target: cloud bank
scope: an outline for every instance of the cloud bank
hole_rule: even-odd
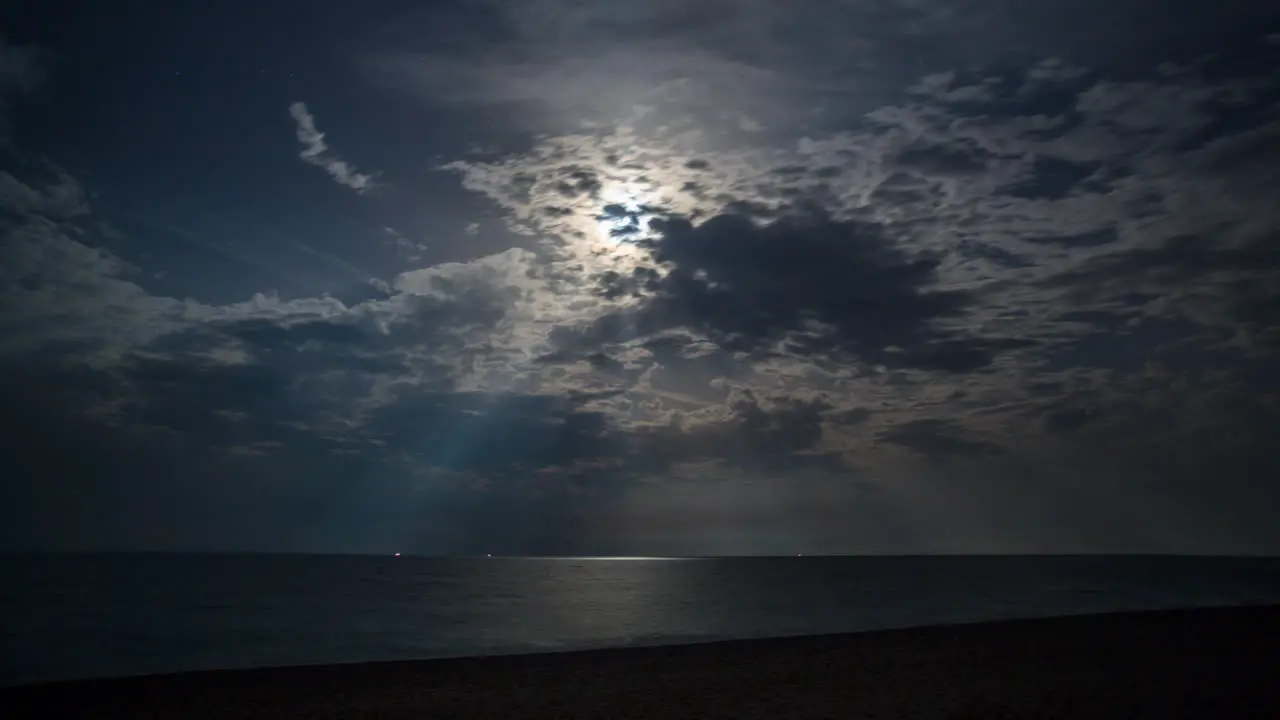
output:
[[[1266,36],[1195,58],[1116,54],[1089,66],[1072,53],[1013,63],[984,59],[981,43],[947,27],[981,25],[983,15],[909,3],[820,3],[821,12],[792,19],[762,3],[620,7],[544,2],[502,6],[493,25],[456,19],[471,32],[504,32],[504,50],[479,57],[470,43],[364,58],[383,86],[506,121],[529,118],[530,136],[502,151],[458,151],[429,169],[482,202],[489,216],[461,218],[469,242],[485,219],[528,241],[527,247],[424,268],[413,262],[347,296],[259,294],[224,304],[157,292],[138,260],[111,248],[90,193],[67,172],[2,175],[5,307],[0,313],[9,448],[25,479],[6,486],[5,505],[31,510],[8,525],[6,542],[332,549],[609,554],[1050,551],[1275,552],[1275,460],[1280,262],[1275,174],[1280,90]],[[303,159],[359,192],[372,182],[331,153],[304,104],[293,104]],[[133,505],[171,513],[149,525],[93,509]],[[878,85],[856,94],[834,92],[835,78],[862,78],[883,66]],[[805,54],[788,34],[788,22],[822,24]],[[836,42],[855,17],[883,29]],[[910,56],[942,37],[952,41],[927,63]],[[1035,18],[1013,18],[1050,45],[1048,26]],[[545,109],[547,115],[506,113],[512,103]],[[735,40],[734,28],[758,33],[758,44]],[[667,65],[639,62],[666,48]],[[583,83],[553,82],[568,67]]]

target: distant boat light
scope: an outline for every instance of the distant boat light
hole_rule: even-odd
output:
[[[394,553],[395,558],[396,557],[400,557],[401,555],[400,551],[399,552]]]

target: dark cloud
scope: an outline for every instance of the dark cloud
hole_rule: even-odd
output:
[[[1060,314],[1055,317],[1056,321],[1062,323],[1076,323],[1095,326],[1108,331],[1117,331],[1134,315],[1102,310],[1072,310]],[[1155,298],[1150,296],[1141,296],[1134,299],[1132,304],[1139,305],[1144,304]]]
[[[379,191],[330,200],[323,183],[297,183],[296,141],[280,112],[271,63],[207,94],[182,77],[159,85],[99,53],[66,95],[102,86],[140,101],[103,106],[94,93],[69,107],[54,98],[32,135],[101,180],[92,190],[34,154],[0,173],[0,427],[11,472],[0,482],[0,544],[583,553],[607,546],[631,552],[772,551],[804,541],[826,550],[1006,548],[1110,538],[1084,530],[1099,507],[1123,516],[1121,533],[1161,547],[1222,547],[1243,536],[1251,548],[1275,547],[1263,500],[1275,494],[1262,469],[1276,424],[1274,356],[1279,348],[1274,44],[1238,51],[1234,24],[1257,14],[1241,1],[1170,11],[1214,27],[1187,32],[1137,2],[958,8],[925,2],[819,2],[781,11],[766,2],[529,2],[431,8],[376,38],[352,40],[367,69],[430,105],[387,104],[314,87],[308,97],[344,155],[381,170]],[[187,246],[126,223],[109,227],[98,198],[139,193],[129,205],[198,228]],[[30,51],[0,44],[0,108],[42,80]],[[362,188],[369,179],[334,157],[305,107],[295,107],[307,160]],[[154,68],[175,62],[141,38],[122,56]],[[169,126],[138,133],[153,119],[155,87],[178,88],[163,98]],[[1253,519],[1237,534],[1232,511]]]
[[[1273,289],[1269,291],[1242,292],[1232,308],[1233,315],[1254,338],[1258,347],[1268,352],[1280,351],[1280,291]]]
[[[1050,281],[1050,285],[1071,288],[1087,297],[1107,297],[1129,308],[1155,308],[1154,312],[1170,320],[1190,320],[1202,325],[1189,331],[1192,336],[1221,336],[1223,332],[1244,332],[1259,350],[1267,346],[1279,319],[1274,311],[1274,298],[1280,283],[1280,249],[1270,234],[1235,247],[1224,245],[1222,239],[1203,235],[1177,235],[1155,247],[1133,249],[1103,255],[1075,270],[1061,274]],[[1078,312],[1067,319],[1107,321],[1103,318],[1091,318]]]
[[[911,174],[899,171],[888,176],[877,185],[872,195],[872,199],[878,204],[889,206],[902,206],[917,203],[927,203],[935,200],[937,193],[934,184]]]
[[[601,352],[596,352],[588,355],[586,359],[591,366],[598,370],[615,373],[622,371],[624,367],[623,363]]]
[[[927,456],[935,458],[992,454],[1002,452],[1001,446],[988,442],[967,437],[967,433],[962,424],[955,421],[935,419],[918,419],[899,424],[878,435],[882,440],[906,447]]]
[[[1023,243],[1057,245],[1069,248],[1088,248],[1114,244],[1118,239],[1118,231],[1113,226],[1094,231],[1070,235],[1048,236],[1031,236],[1020,238]]]
[[[633,268],[631,273],[626,275],[614,270],[607,271],[599,275],[596,281],[598,286],[598,293],[611,300],[627,297],[642,297],[657,288],[660,282],[660,275],[654,268],[643,266]]]
[[[938,321],[959,316],[973,299],[968,293],[936,289],[938,259],[906,251],[887,238],[879,225],[853,221],[837,221],[818,215],[792,215],[764,225],[733,214],[717,216],[697,225],[683,219],[656,220],[651,224],[659,237],[650,243],[654,259],[668,268],[664,275],[642,268],[626,279],[614,274],[601,279],[601,291],[612,298],[627,293],[646,297],[640,310],[605,315],[581,332],[562,331],[563,343],[577,342],[587,347],[627,340],[683,327],[709,336],[724,348],[758,351],[785,339],[792,351],[802,354],[846,354],[876,363],[967,371],[983,367],[1006,343],[961,337],[939,328]]]
[[[121,373],[123,381],[137,394],[138,407],[126,418],[130,421],[190,435],[215,445],[224,445],[224,426],[236,423],[222,418],[233,415],[252,417],[255,430],[267,427],[278,421],[306,419],[310,414],[294,402],[289,390],[295,379],[262,364],[220,365],[143,360],[134,363]]]
[[[730,405],[737,416],[738,429],[748,442],[752,452],[770,455],[784,455],[812,449],[822,440],[822,411],[830,407],[824,402],[789,400],[770,410],[763,410],[756,398],[747,396]]]
[[[1034,265],[1032,259],[982,241],[966,238],[960,240],[956,247],[956,252],[966,257],[990,261],[1003,268],[1026,268]]]
[[[1271,274],[1280,270],[1280,247],[1272,236],[1256,239],[1241,247],[1224,247],[1220,238],[1201,235],[1177,235],[1166,240],[1157,247],[1132,249],[1100,257],[1078,271],[1059,277],[1062,282],[1104,282],[1138,278],[1144,276],[1169,282],[1183,282],[1209,276],[1218,271]]]
[[[557,184],[558,191],[567,198],[575,198],[582,196],[593,198],[597,197],[602,187],[602,183],[596,171],[590,168],[568,168],[566,172],[566,178]]]
[[[619,449],[618,439],[608,436],[606,420],[601,413],[581,410],[573,397],[459,392],[422,392],[406,386],[400,396],[374,411],[364,429],[368,436],[392,451],[407,453],[429,467],[520,479],[535,470],[551,467],[562,467],[614,456]]]
[[[1068,433],[1083,427],[1095,418],[1095,411],[1085,408],[1068,408],[1045,413],[1042,417],[1042,422],[1045,430],[1051,433]]]
[[[724,413],[702,420],[682,420],[677,413],[667,425],[626,429],[615,427],[605,414],[582,408],[600,395],[531,395],[458,392],[436,393],[405,389],[400,397],[374,411],[362,429],[362,436],[377,444],[380,451],[406,455],[425,467],[469,474],[511,487],[526,487],[538,477],[553,478],[599,490],[623,487],[616,484],[647,476],[663,477],[678,463],[715,459],[752,467],[814,449],[822,439],[823,412],[830,407],[823,402],[781,398],[764,405],[752,392],[741,392],[728,402]]]
[[[900,151],[894,159],[899,167],[936,176],[961,176],[979,173],[986,169],[988,161],[992,159],[989,153],[972,141],[958,140],[946,144],[938,143],[916,142]]]
[[[572,394],[553,396],[455,392],[422,385],[392,386],[392,397],[379,406],[357,412],[370,387],[348,387],[360,377],[351,371],[294,373],[262,363],[224,365],[173,355],[137,361],[109,372],[8,366],[0,387],[2,444],[9,471],[0,487],[4,508],[23,508],[20,516],[5,511],[0,540],[7,548],[38,540],[48,548],[247,549],[266,547],[352,549],[396,547],[429,552],[572,552],[590,539],[575,534],[575,486],[606,494],[611,460],[627,455],[623,437],[607,435],[603,416],[577,407],[600,396]]]
[[[772,399],[767,405],[751,391],[743,391],[730,398],[721,414],[709,421],[693,422],[677,418],[669,425],[635,431],[629,439],[634,467],[648,473],[663,474],[680,462],[715,460],[739,467],[758,468],[776,466],[794,469],[810,464],[839,467],[838,463],[820,454],[808,452],[815,450],[823,438],[823,412],[830,408],[825,402],[784,398]]]
[[[325,547],[325,534],[337,541],[328,547],[358,547],[362,534],[331,500],[341,500],[362,476],[351,463],[332,453],[336,446],[307,429],[278,424],[289,417],[314,423],[314,412],[285,403],[290,381],[259,367],[218,368],[148,362],[125,372],[7,364],[0,388],[0,446],[8,469],[0,486],[0,541],[7,547],[82,550],[179,550]]]
[[[1101,168],[1102,164],[1097,162],[1076,162],[1052,157],[1038,156],[1033,159],[1030,172],[1014,184],[1000,189],[1000,193],[1016,197],[1029,198],[1060,199],[1080,190],[1081,184],[1095,175]]]
[[[349,346],[369,341],[373,334],[370,329],[349,321],[310,320],[289,324],[282,324],[265,319],[252,319],[224,324],[219,328],[226,336],[239,339],[250,345],[269,351],[278,348],[294,348],[309,343],[317,343],[327,346]]]
[[[862,425],[871,419],[873,415],[871,411],[865,408],[853,408],[828,414],[829,421],[839,425],[851,426]]]

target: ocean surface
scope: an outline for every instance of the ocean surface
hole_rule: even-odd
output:
[[[864,630],[992,619],[1170,607],[1280,603],[1280,559],[1094,556],[1080,557],[817,557],[712,559],[456,559],[358,556],[156,555],[0,555],[0,686],[46,680],[190,670],[551,651]]]

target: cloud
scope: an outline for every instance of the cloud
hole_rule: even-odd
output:
[[[453,163],[466,185],[508,209],[513,227],[536,234],[588,283],[568,284],[567,291],[591,293],[577,304],[591,310],[558,323],[550,333],[552,365],[578,357],[623,382],[639,373],[632,394],[654,393],[652,402],[668,411],[682,403],[719,403],[711,376],[680,384],[679,399],[651,381],[674,374],[646,349],[651,339],[681,336],[735,353],[731,373],[799,399],[820,391],[833,408],[825,413],[824,444],[861,448],[889,424],[954,416],[968,435],[917,424],[899,445],[922,452],[997,447],[1025,434],[1078,425],[1070,418],[1028,424],[1020,413],[1046,411],[1023,388],[1058,383],[1063,394],[1128,393],[1117,384],[1129,365],[1201,345],[1179,373],[1215,364],[1236,373],[1276,335],[1269,328],[1277,265],[1265,248],[1276,226],[1265,173],[1276,84],[1265,77],[1208,78],[1213,64],[1130,82],[1100,79],[1100,71],[1047,60],[1026,71],[963,78],[958,73],[918,87],[914,99],[876,109],[852,129],[808,135],[792,145],[690,152],[677,141],[644,134],[639,125],[546,138],[527,152],[494,161]],[[852,428],[832,428],[832,418],[858,409],[884,406],[884,418]],[[590,257],[599,217],[606,217],[622,253],[600,243]],[[1247,337],[1251,351],[1212,350],[1231,338]],[[1113,366],[1114,383],[1089,374]],[[623,208],[609,197],[645,198]],[[954,96],[968,82],[984,89]]]
[[[966,438],[964,429],[953,421],[925,418],[910,421],[893,427],[880,435],[883,440],[916,450],[927,456],[939,458],[955,455],[969,455],[993,453],[1000,451],[1000,446],[989,442]]]
[[[913,57],[928,44],[919,31],[939,20],[940,13],[902,3],[818,2],[782,14],[765,2],[706,2],[691,10],[687,4],[661,0],[625,8],[605,2],[572,3],[561,0],[541,0],[519,4],[484,2],[450,12],[400,18],[388,33],[398,40],[363,57],[363,68],[374,81],[430,103],[520,107],[520,112],[505,118],[561,132],[591,124],[639,118],[653,131],[711,131],[741,136],[805,121],[809,102],[817,95],[826,103],[864,105],[894,81],[882,64],[871,74],[867,56],[895,52],[899,45],[879,38],[911,28],[911,42],[901,42],[903,56]]]
[[[313,117],[303,102],[295,102],[290,105],[290,114],[297,124],[297,138],[304,148],[299,155],[304,161],[323,169],[338,183],[361,193],[367,191],[374,183],[373,176],[359,172],[351,165],[330,152],[324,140],[325,134],[318,130]]]
[[[1164,459],[1172,453],[1207,478],[1265,457],[1276,426],[1277,285],[1274,78],[1245,76],[1212,60],[1116,73],[1069,53],[1021,68],[962,62],[994,37],[973,17],[915,4],[823,3],[781,15],[767,3],[610,5],[541,3],[502,6],[491,24],[457,11],[466,30],[505,36],[483,59],[449,44],[388,53],[373,65],[405,74],[432,102],[542,106],[569,123],[511,149],[452,158],[441,166],[489,206],[481,235],[502,223],[532,243],[469,261],[421,267],[422,241],[378,224],[405,263],[341,295],[246,293],[236,302],[199,301],[161,291],[144,259],[106,242],[90,194],[66,174],[0,174],[5,244],[0,253],[0,358],[11,453],[24,454],[25,492],[49,519],[61,491],[38,483],[46,466],[76,474],[76,517],[97,533],[143,543],[142,531],[91,517],[95,503],[121,502],[90,476],[95,465],[149,476],[117,494],[133,503],[154,495],[184,509],[157,537],[217,536],[244,516],[258,542],[450,551],[770,552],[811,543],[838,550],[996,548],[1089,546],[1071,533],[1098,521],[1097,543],[1135,548],[1276,546],[1271,524],[1237,528],[1223,518],[1254,512],[1272,493],[1262,474],[1230,481],[1200,517],[1207,484]],[[333,156],[304,104],[292,105],[304,159],[359,192],[373,181]],[[90,460],[60,459],[37,435],[70,437]],[[975,29],[946,47],[933,42],[948,22]],[[620,121],[582,125],[580,108]],[[846,32],[855,16],[884,31]],[[856,92],[833,93],[836,70]],[[524,131],[557,125],[540,116]],[[515,124],[539,113],[506,113]]]
[[[1,228],[5,240],[0,257],[0,286],[9,300],[0,311],[0,359],[14,364],[34,363],[67,369],[87,366],[98,370],[129,407],[145,407],[149,398],[174,394],[168,385],[146,381],[164,368],[216,378],[220,372],[238,373],[255,366],[268,375],[295,377],[343,373],[390,376],[416,381],[420,373],[458,367],[458,353],[487,340],[514,305],[528,260],[515,251],[469,265],[449,265],[404,273],[387,282],[373,281],[360,296],[346,302],[330,296],[282,298],[273,291],[255,294],[243,301],[215,304],[152,293],[144,270],[106,247],[98,220],[79,183],[64,173],[56,171],[21,178],[0,173]],[[200,395],[187,404],[208,414],[221,408],[207,406],[214,396]],[[368,399],[344,394],[333,402],[359,403]],[[305,404],[306,396],[296,394],[290,402]]]
[[[910,254],[886,239],[881,227],[872,223],[833,220],[822,215],[788,215],[760,226],[742,215],[724,214],[695,225],[682,218],[654,221],[653,259],[666,268],[662,275],[645,266],[637,267],[625,287],[642,302],[634,309],[603,315],[577,335],[590,344],[616,343],[674,329],[689,329],[706,336],[725,349],[758,352],[780,345],[795,355],[849,354],[869,363],[971,372],[987,363],[998,343],[980,343],[944,329],[937,322],[960,316],[973,299],[965,293],[936,288],[938,260],[926,254]],[[606,274],[601,292],[618,295],[624,287],[616,276]]]
[[[181,323],[183,304],[175,299],[152,297],[136,283],[138,269],[107,250],[79,242],[73,235],[78,220],[61,215],[69,210],[59,185],[44,193],[23,184],[26,191],[5,194],[19,201],[7,208],[15,213],[15,221],[2,224],[5,240],[0,267],[0,284],[8,300],[0,314],[0,322],[5,340],[0,343],[0,355],[17,356],[54,347],[74,348],[77,356],[110,357],[136,344],[143,344]]]
[[[9,172],[0,171],[0,205],[6,212],[22,217],[42,216],[56,220],[66,220],[85,214],[87,210],[83,189],[79,182],[64,172],[45,173],[45,179],[33,183],[25,182]]]

